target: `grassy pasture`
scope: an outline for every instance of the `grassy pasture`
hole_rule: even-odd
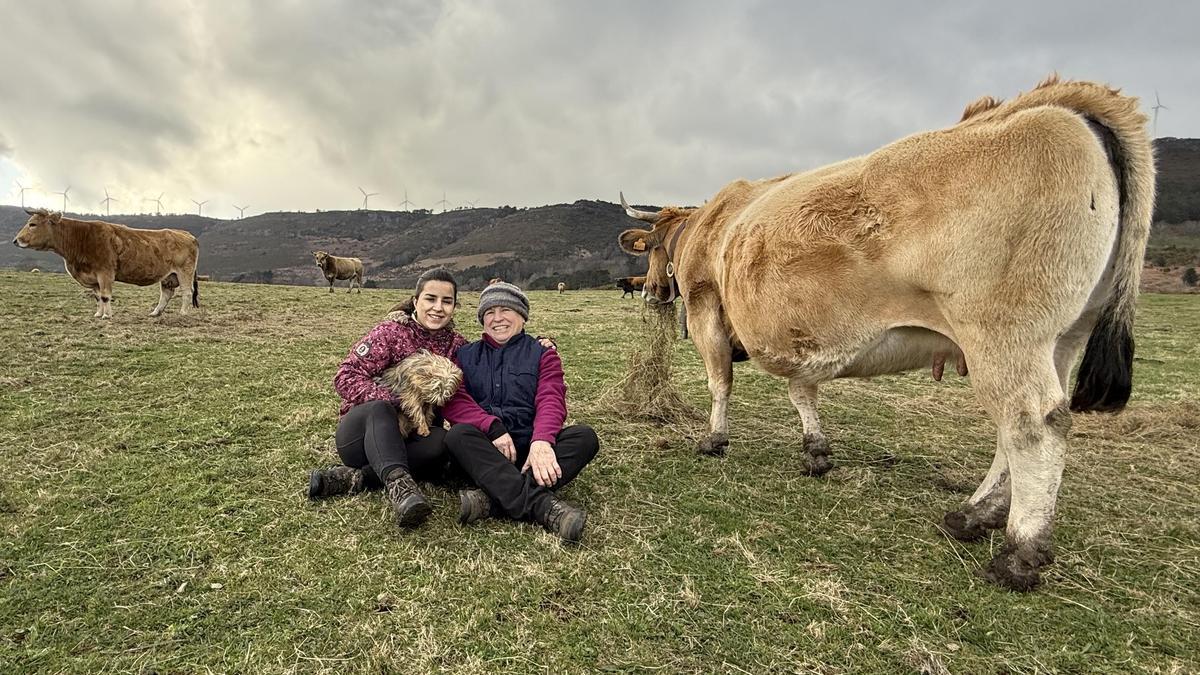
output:
[[[590,510],[584,546],[569,549],[535,526],[492,521],[460,529],[452,492],[430,486],[436,514],[419,532],[398,533],[378,492],[311,505],[303,498],[307,469],[332,463],[336,404],[331,374],[352,343],[400,298],[396,290],[330,294],[319,288],[201,284],[201,313],[147,318],[158,291],[118,285],[112,322],[92,320],[93,302],[64,275],[0,273],[0,672],[818,672],[1196,672],[1200,659],[1200,297],[1147,295],[1142,299],[1134,402],[1119,418],[1076,416],[1059,505],[1056,559],[1038,593],[1005,593],[972,575],[999,548],[1001,537],[969,546],[945,538],[933,525],[971,492],[990,462],[995,433],[961,377],[933,383],[927,372],[826,385],[820,410],[839,468],[819,481],[802,475],[799,422],[782,383],[747,364],[736,365],[729,455],[723,459],[697,457],[688,438],[698,430],[666,428],[606,412],[598,399],[624,373],[626,354],[642,332],[638,303],[613,290],[533,294],[532,332],[556,335],[566,365],[573,419],[593,423],[602,438],[601,455],[565,495]],[[703,369],[690,342],[676,345],[676,381],[688,400],[707,411]],[[473,338],[475,294],[465,294],[460,327]]]

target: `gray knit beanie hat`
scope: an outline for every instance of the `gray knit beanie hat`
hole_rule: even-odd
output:
[[[497,282],[486,287],[481,293],[477,316],[479,323],[482,324],[485,312],[492,307],[507,307],[520,314],[523,319],[527,321],[529,317],[529,302],[527,297],[520,288],[512,284],[504,282]]]

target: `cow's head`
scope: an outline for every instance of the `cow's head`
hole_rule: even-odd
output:
[[[318,266],[323,269],[325,268],[326,261],[329,257],[329,253],[322,251],[314,251],[313,256],[315,261]]]
[[[52,246],[54,228],[62,221],[62,212],[50,212],[45,209],[27,210],[30,218],[14,238],[13,243],[22,248],[31,248],[37,250],[47,250]]]
[[[640,211],[629,206],[622,194],[621,203],[630,217],[652,224],[651,230],[631,229],[620,233],[619,244],[623,250],[633,255],[648,255],[649,265],[642,290],[642,297],[649,304],[671,303],[675,297],[675,288],[671,278],[679,261],[670,261],[667,249],[677,229],[684,226],[688,218],[695,210],[673,207],[667,207],[657,212]],[[678,257],[678,250],[670,252]]]

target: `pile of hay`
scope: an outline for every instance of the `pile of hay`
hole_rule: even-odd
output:
[[[626,374],[600,397],[599,402],[603,408],[626,418],[637,418],[686,428],[695,427],[695,422],[706,419],[704,415],[693,406],[685,402],[671,381],[673,352],[676,339],[676,309],[674,304],[664,305],[644,305],[642,315],[643,335],[629,355]]]

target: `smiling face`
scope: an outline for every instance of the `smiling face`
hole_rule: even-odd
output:
[[[483,316],[483,324],[484,332],[496,342],[502,345],[521,332],[525,325],[525,319],[516,311],[508,307],[496,306],[488,309]]]
[[[429,330],[437,330],[446,326],[452,320],[456,305],[456,289],[453,283],[437,280],[430,280],[423,285],[414,300],[414,314],[417,322]]]

